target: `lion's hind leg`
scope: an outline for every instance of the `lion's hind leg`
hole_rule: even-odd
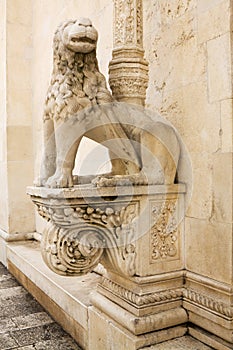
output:
[[[35,186],[45,186],[46,183],[49,177],[50,177],[55,173],[56,167],[56,147],[55,138],[54,127],[54,123],[52,119],[46,119],[43,124],[43,152],[41,164],[40,171],[38,178],[34,181]]]
[[[180,147],[179,142],[174,129],[168,125],[158,122],[151,129],[150,127],[150,132],[145,130],[141,131],[140,136],[141,150],[142,168],[141,173],[147,178],[147,182],[153,184],[173,184],[175,180],[180,153]]]

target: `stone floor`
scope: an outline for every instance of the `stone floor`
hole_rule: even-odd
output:
[[[213,349],[208,346],[207,346],[193,338],[189,336],[186,336],[179,338],[169,341],[166,342],[142,349],[143,350],[208,350]]]
[[[14,349],[29,350],[50,350],[54,349],[59,350],[82,350],[69,335],[55,322],[26,290],[21,286],[18,283],[0,263],[0,350]]]
[[[82,350],[75,342],[45,311],[36,301],[14,278],[0,263],[0,350],[20,349],[23,350]],[[188,336],[142,349],[155,350],[205,350],[212,349],[207,346]]]

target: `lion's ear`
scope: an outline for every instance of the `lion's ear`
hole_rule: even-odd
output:
[[[75,20],[67,20],[63,22],[62,22],[58,27],[55,33],[55,37],[58,33],[62,33],[66,27],[70,25],[75,23],[77,21]]]

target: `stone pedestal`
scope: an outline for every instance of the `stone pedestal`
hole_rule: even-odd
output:
[[[90,329],[89,342],[95,344],[95,349],[110,349],[111,337],[121,335],[123,345],[116,343],[119,349],[125,349],[126,343],[129,349],[138,349],[143,346],[183,335],[186,328],[182,326],[187,322],[187,315],[182,306],[184,271],[183,240],[183,216],[185,187],[181,185],[161,186],[129,186],[97,188],[90,185],[83,185],[68,189],[52,189],[29,187],[28,191],[39,212],[48,222],[43,235],[42,246],[42,254],[45,261],[52,270],[62,275],[77,276],[92,271],[99,262],[106,268],[103,278],[96,291],[92,295],[91,300],[93,306],[90,311]],[[169,332],[162,330],[170,328]]]

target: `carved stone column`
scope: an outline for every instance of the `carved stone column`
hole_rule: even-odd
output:
[[[112,60],[109,65],[109,81],[113,96],[119,101],[144,105],[146,96],[146,91],[148,84],[148,62],[144,59],[143,40],[143,23],[142,0],[114,0],[114,47],[112,55]]]

